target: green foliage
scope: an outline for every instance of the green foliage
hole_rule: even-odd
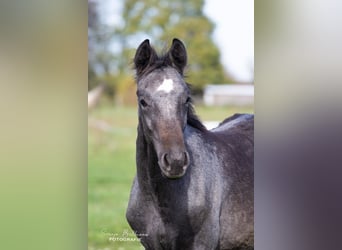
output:
[[[104,84],[109,87],[105,89],[110,93],[115,89],[115,82],[114,80],[117,74],[112,70],[115,68],[115,64],[112,63],[115,62],[115,54],[112,53],[110,49],[114,33],[113,34],[112,28],[102,23],[99,17],[102,14],[98,12],[98,2],[95,0],[88,0],[88,89],[91,89],[96,86],[100,84]]]
[[[171,1],[167,0],[149,0],[145,1],[129,0],[124,2],[123,17],[125,24],[118,32],[123,38],[122,43],[128,45],[130,41],[141,41],[147,37],[158,48],[166,48],[165,42],[171,42],[174,37],[181,39],[187,47],[189,60],[188,75],[187,81],[192,84],[195,90],[202,90],[205,84],[212,83],[222,83],[228,80],[226,75],[220,62],[220,54],[218,49],[211,39],[211,35],[214,27],[213,23],[204,15],[203,10],[204,0],[191,0],[187,1],[179,0],[175,0]]]
[[[97,77],[92,65],[88,62],[88,90],[92,89],[93,88],[97,85]]]
[[[195,92],[201,92],[206,84],[211,83],[222,83],[230,80],[228,76],[226,75],[220,62],[220,54],[218,48],[213,42],[211,36],[215,25],[203,14],[204,0],[190,0],[186,1],[180,0],[148,0],[144,1],[130,0],[122,1],[121,20],[115,27],[110,27],[103,24],[98,17],[102,14],[97,12],[96,0],[89,0],[89,13],[90,17],[88,25],[89,56],[89,89],[99,84],[106,84],[108,93],[114,93],[117,98],[117,103],[125,103],[127,98],[131,104],[132,94],[132,83],[134,74],[132,61],[137,47],[144,39],[149,38],[152,44],[158,51],[168,48],[173,38],[177,37],[185,43],[188,53],[188,66],[186,70],[187,82],[191,83]],[[126,81],[130,84],[125,87],[123,85]]]

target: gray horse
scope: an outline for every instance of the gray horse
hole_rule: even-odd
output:
[[[174,39],[168,52],[160,57],[150,45],[149,40],[145,40],[138,48],[134,60],[136,72],[139,119],[136,147],[136,158],[137,174],[134,180],[126,215],[128,221],[146,249],[198,250],[203,249],[254,249],[254,208],[253,195],[254,184],[253,175],[254,141],[253,137],[254,125],[254,115],[237,114],[225,120],[215,129],[208,131],[196,116],[191,101],[189,86],[185,81],[183,73],[187,62],[186,49],[180,40]]]

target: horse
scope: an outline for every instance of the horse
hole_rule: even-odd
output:
[[[225,120],[215,129],[207,130],[196,115],[192,102],[189,84],[184,79],[184,70],[187,64],[187,53],[184,44],[178,39],[174,38],[170,49],[164,54],[158,55],[147,39],[140,44],[134,57],[134,65],[136,73],[138,108],[138,122],[136,146],[136,174],[132,186],[126,214],[127,221],[145,248],[154,250],[165,249],[175,250],[202,249],[254,249],[254,141],[254,115],[246,114],[236,114]]]

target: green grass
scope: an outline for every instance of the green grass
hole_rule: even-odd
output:
[[[133,239],[130,228],[126,221],[125,214],[132,182],[135,172],[135,144],[137,121],[137,112],[136,107],[117,107],[106,105],[94,110],[89,113],[88,120],[88,249],[127,250],[143,249],[138,242],[124,241],[114,241],[114,238],[119,238],[128,232],[128,237]],[[219,121],[235,113],[252,113],[253,109],[250,107],[245,108],[221,107],[203,107],[201,106],[196,108],[198,114],[202,120],[214,120]]]

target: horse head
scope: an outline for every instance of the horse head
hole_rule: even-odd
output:
[[[142,128],[146,141],[153,144],[158,160],[159,166],[163,175],[168,178],[179,178],[184,175],[190,162],[190,158],[184,142],[183,132],[187,123],[190,104],[190,92],[188,86],[184,80],[183,72],[187,62],[187,53],[184,45],[180,40],[174,39],[171,47],[165,55],[159,57],[150,45],[149,40],[145,40],[138,48],[134,60],[136,72],[137,88],[137,94],[139,106],[139,122]]]

